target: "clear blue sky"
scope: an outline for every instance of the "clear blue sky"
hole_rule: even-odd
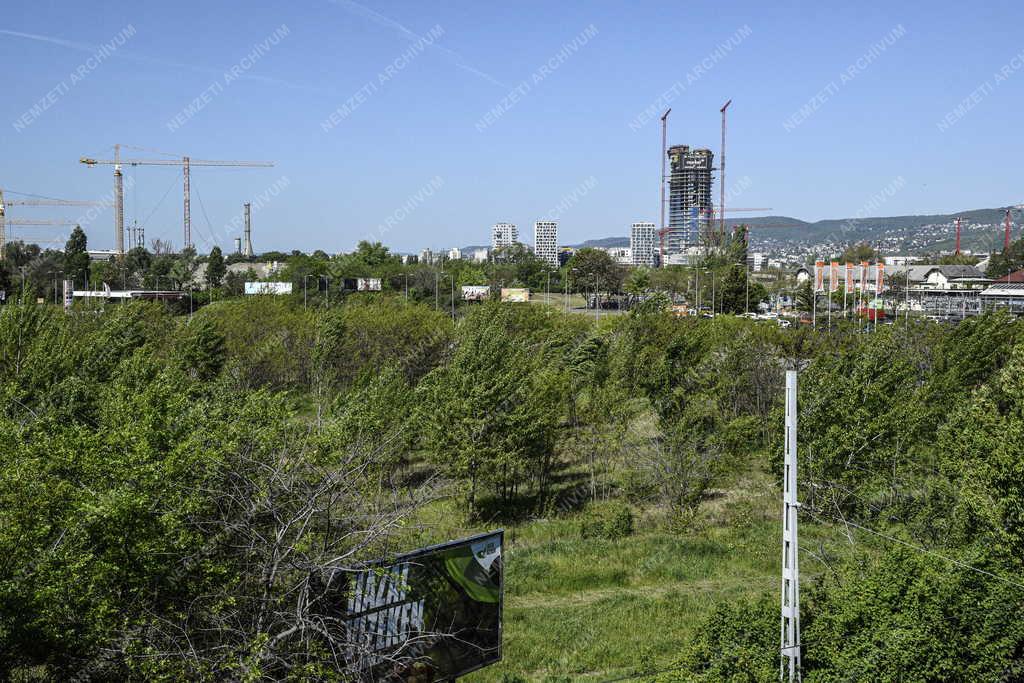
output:
[[[1024,108],[1024,6],[1019,2],[820,3],[706,2],[443,2],[313,0],[282,3],[171,3],[7,3],[0,33],[0,61],[6,65],[0,109],[0,187],[48,196],[99,199],[111,192],[111,167],[86,168],[76,162],[81,155],[110,157],[114,142],[207,159],[275,160],[274,169],[193,169],[192,219],[197,243],[212,232],[226,249],[237,230],[225,229],[246,199],[279,189],[253,216],[256,249],[346,250],[396,216],[383,241],[401,252],[486,242],[493,222],[510,220],[532,241],[532,224],[577,190],[559,217],[561,243],[627,233],[632,220],[658,220],[659,122],[629,125],[675,83],[668,141],[719,149],[719,107],[731,97],[727,186],[744,185],[732,206],[762,207],[807,220],[854,215],[899,177],[903,186],[869,215],[942,212],[1020,203],[1021,113]],[[126,200],[125,223],[147,219],[147,235],[181,243],[181,188],[174,167],[128,169],[133,184]],[[112,213],[107,209],[86,225],[92,246],[112,246]],[[530,89],[482,131],[477,124],[524,80]],[[91,51],[126,31],[131,34],[111,55],[89,66]],[[38,218],[75,217],[82,212],[13,208],[9,215]],[[362,90],[363,101],[327,131],[321,124]],[[174,131],[168,124],[206,91],[210,100]],[[286,33],[250,64],[243,58],[283,26]],[[821,93],[816,110],[793,125],[793,116]],[[903,34],[856,65],[894,30]],[[224,73],[238,64],[242,77],[225,84]],[[385,72],[404,53],[415,55],[389,75]],[[44,111],[30,111],[53,90],[56,94]],[[576,38],[578,48],[559,62],[556,56]],[[537,80],[535,74],[554,57],[556,66]],[[409,200],[437,177],[436,189]],[[577,37],[593,26],[584,45]]]

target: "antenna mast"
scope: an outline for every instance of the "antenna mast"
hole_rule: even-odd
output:
[[[787,369],[786,376],[784,469],[783,492],[784,496],[783,517],[781,615],[780,680],[784,680],[787,668],[789,683],[801,680],[801,659],[799,583],[797,513],[799,506],[797,499],[797,371]]]

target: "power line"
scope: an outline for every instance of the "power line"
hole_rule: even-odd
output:
[[[665,673],[688,670],[692,667],[677,666],[677,667],[668,668],[654,671],[628,675],[620,677],[608,679],[604,679],[599,683],[618,683],[622,681],[627,681],[647,677],[654,676]],[[708,662],[704,664],[711,664]]]
[[[822,511],[822,514],[839,523],[858,529],[917,551],[943,560],[963,568],[992,578],[1018,588],[1024,589],[1024,584],[1012,580],[966,563],[921,546],[906,541],[898,538],[869,528],[846,519],[840,519]],[[802,508],[813,516],[821,518],[808,508]]]
[[[145,227],[148,221],[162,204],[171,190],[177,185],[178,179],[175,177],[166,191],[159,201],[141,223],[141,227]]]

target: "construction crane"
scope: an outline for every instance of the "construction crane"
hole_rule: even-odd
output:
[[[668,179],[666,173],[667,143],[667,119],[672,109],[668,108],[661,117],[662,142],[661,157],[661,177],[660,190],[661,194],[660,203],[660,223],[658,231],[659,237],[659,250],[660,258],[663,263],[665,254],[664,243],[664,237],[667,231],[667,227],[665,223],[665,208],[666,204],[665,195],[665,186]]]
[[[732,101],[730,98],[720,109],[721,117],[721,127],[720,178],[719,182],[720,188],[720,234],[724,238],[725,230],[725,190],[726,186],[725,182],[726,138],[726,112]]]
[[[67,200],[44,198],[21,199],[5,200],[3,190],[0,190],[0,260],[5,259],[6,235],[6,225],[32,226],[55,225],[75,225],[75,222],[10,218],[6,216],[6,206],[46,207],[57,206],[97,206],[99,202],[81,200]]]
[[[184,249],[192,246],[190,218],[190,166],[247,167],[273,167],[275,162],[255,161],[233,161],[192,159],[188,156],[183,156],[179,159],[175,158],[163,159],[122,159],[120,155],[121,144],[114,144],[114,159],[105,160],[88,157],[81,157],[79,162],[89,166],[104,165],[114,165],[115,235],[116,250],[120,254],[124,255],[123,193],[122,165],[141,166],[181,166],[183,170],[183,182],[184,192],[183,213]]]

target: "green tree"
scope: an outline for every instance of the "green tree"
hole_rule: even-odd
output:
[[[859,263],[865,261],[871,262],[875,261],[878,257],[877,251],[867,242],[860,242],[847,247],[840,256],[838,261],[845,263]]]
[[[453,478],[464,483],[470,517],[476,517],[481,486],[489,485],[507,507],[519,492],[521,483],[529,476],[535,482],[539,498],[543,499],[548,491],[557,427],[560,417],[560,392],[565,382],[548,363],[545,352],[525,334],[515,332],[524,323],[539,323],[534,312],[492,302],[474,310],[459,326],[456,349],[450,362],[432,372],[421,385],[425,442],[436,463]]]
[[[189,373],[191,377],[204,381],[208,381],[216,377],[224,365],[227,357],[224,335],[217,329],[215,325],[201,315],[186,326],[179,348],[182,369]]]
[[[815,295],[812,282],[808,279],[802,284],[798,286],[795,295],[795,305],[797,310],[809,313],[813,310],[814,298]]]
[[[999,278],[1016,271],[1024,268],[1024,238],[1012,241],[1009,250],[1004,250],[991,256],[988,267],[986,271],[986,275],[991,278]]]
[[[746,271],[746,265],[733,264],[726,270],[721,283],[720,307],[723,312],[737,314],[745,312],[747,308],[747,298],[749,291],[748,275]],[[755,296],[751,304],[755,309],[759,300]]]
[[[87,249],[87,238],[80,226],[76,226],[70,235],[65,246],[65,276],[69,279],[76,280],[84,284],[88,282],[90,261]]]
[[[638,267],[632,271],[626,279],[625,290],[629,293],[637,296],[646,292],[651,286],[651,278],[649,269],[642,267]]]
[[[623,270],[606,251],[592,248],[582,248],[575,253],[565,266],[570,284],[574,291],[580,292],[587,288],[596,289],[602,292],[620,292],[624,275]]]
[[[213,288],[220,287],[223,278],[227,271],[222,252],[219,246],[214,246],[211,251],[207,261],[207,266],[205,275],[208,285]]]

